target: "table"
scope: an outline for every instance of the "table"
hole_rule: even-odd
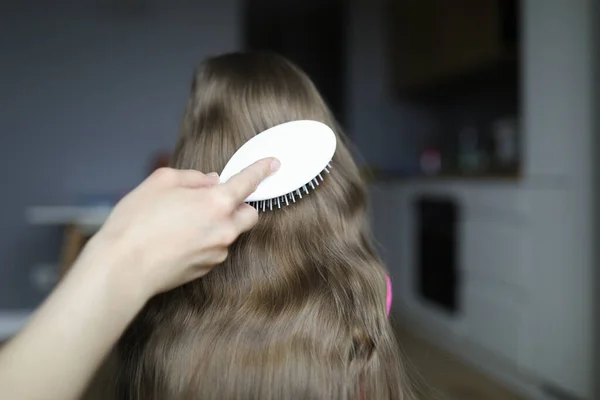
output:
[[[35,206],[28,208],[26,214],[27,222],[32,225],[45,226],[60,226],[64,227],[63,238],[61,248],[59,266],[59,277],[62,277],[70,267],[89,238],[95,234],[107,218],[113,208],[106,206],[81,207],[77,206]]]

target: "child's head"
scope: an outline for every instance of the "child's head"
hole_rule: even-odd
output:
[[[291,63],[276,55],[235,53],[207,59],[196,72],[172,161],[173,167],[220,172],[237,149],[253,136],[274,125],[297,119],[313,119],[329,125],[338,135],[338,146],[332,162],[332,170],[315,190],[289,206],[260,214],[257,226],[243,235],[231,246],[228,259],[205,277],[153,299],[125,335],[121,343],[121,390],[128,399],[350,399],[400,399],[407,392],[402,367],[393,333],[386,316],[386,287],[385,272],[370,246],[367,227],[365,190],[355,164],[333,117],[309,78]]]

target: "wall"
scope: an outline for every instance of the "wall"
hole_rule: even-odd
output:
[[[0,180],[4,185],[0,202],[0,309],[28,308],[36,305],[45,293],[36,293],[29,282],[31,267],[39,262],[53,262],[58,258],[59,229],[32,227],[25,224],[25,208],[30,205],[60,204],[73,201],[80,193],[125,192],[145,177],[153,151],[171,147],[174,140],[182,107],[187,96],[192,70],[199,60],[210,54],[233,50],[239,47],[239,0],[201,1],[191,2],[160,0],[145,1],[146,7],[128,12],[105,1],[54,1],[51,6],[45,2],[28,0],[0,6],[0,53],[3,54],[0,79]]]
[[[600,105],[600,81],[598,78],[600,75],[600,53],[598,50],[600,47],[600,2],[593,2],[592,16],[593,32],[593,62],[592,66],[593,70],[594,78],[592,105],[593,109],[597,110]],[[593,122],[593,141],[591,148],[594,155],[592,157],[592,177],[591,175],[592,204],[596,205],[600,204],[600,155],[600,113],[596,113]],[[592,337],[596,338],[600,337],[600,267],[600,246],[594,246],[594,251],[592,261],[594,266],[592,279],[593,285],[592,289],[593,297],[593,328]],[[594,205],[592,219],[592,224],[593,234],[592,239],[593,243],[598,243],[600,239],[600,207]],[[596,339],[592,355],[593,359],[592,372],[594,377],[600,376],[600,345]],[[594,386],[592,398],[600,398],[600,379],[593,379]]]
[[[532,353],[545,377],[554,379],[557,386],[588,399],[595,378],[590,370],[592,345],[592,248],[592,224],[593,120],[595,112],[593,105],[595,75],[593,69],[593,0],[583,0],[567,5],[562,1],[525,0],[526,35],[524,75],[525,85],[524,99],[527,165],[525,170],[531,185],[561,188],[560,203],[553,209],[548,209],[547,227],[542,235],[535,237],[535,263],[540,278],[534,287],[539,295],[535,317],[538,328],[534,333],[538,338]],[[552,251],[561,248],[560,257],[552,257]],[[565,372],[566,365],[571,367]]]
[[[194,64],[208,54],[236,49],[240,46],[241,0],[187,2],[183,1],[145,0],[146,7],[129,12],[113,5],[126,2],[58,0],[50,4],[37,0],[27,0],[0,6],[0,51],[7,56],[1,64],[0,119],[0,181],[10,183],[1,201],[0,218],[3,223],[0,229],[0,310],[34,307],[46,294],[34,291],[30,282],[31,269],[35,264],[57,261],[61,229],[26,226],[25,207],[32,205],[71,203],[79,194],[126,191],[144,177],[152,152],[171,147]],[[426,112],[394,101],[386,84],[384,0],[353,0],[350,5],[348,33],[348,129],[362,162],[385,168],[402,168],[405,160],[411,163],[421,136],[432,129]]]
[[[415,156],[425,136],[433,130],[434,120],[427,111],[406,103],[401,103],[393,97],[392,89],[386,78],[387,71],[386,56],[386,0],[353,0],[350,4],[348,34],[348,99],[347,108],[348,132],[357,150],[359,161],[381,168],[395,169],[412,168],[418,161]]]

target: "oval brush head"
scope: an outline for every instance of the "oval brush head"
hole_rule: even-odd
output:
[[[220,176],[220,183],[224,183],[231,177],[258,160],[269,157],[276,157],[281,163],[280,169],[273,175],[265,179],[245,201],[260,210],[279,208],[296,201],[296,197],[302,198],[302,194],[309,194],[309,189],[315,189],[323,179],[323,172],[329,173],[330,162],[335,152],[336,146],[336,137],[331,128],[320,122],[309,120],[298,120],[284,123],[265,130],[255,136],[238,149],[226,165]]]

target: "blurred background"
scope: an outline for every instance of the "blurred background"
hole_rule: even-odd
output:
[[[316,83],[350,137],[371,192],[373,228],[378,247],[394,282],[393,318],[402,347],[426,399],[600,399],[600,347],[594,344],[600,318],[596,288],[600,287],[600,254],[594,244],[600,222],[597,131],[600,121],[595,112],[600,85],[596,84],[599,8],[594,0],[78,0],[13,0],[0,4],[0,182],[4,182],[0,204],[0,341],[13,335],[47,294],[119,198],[165,161],[174,142],[194,67],[205,57],[232,50],[257,49],[278,52],[300,65]]]

